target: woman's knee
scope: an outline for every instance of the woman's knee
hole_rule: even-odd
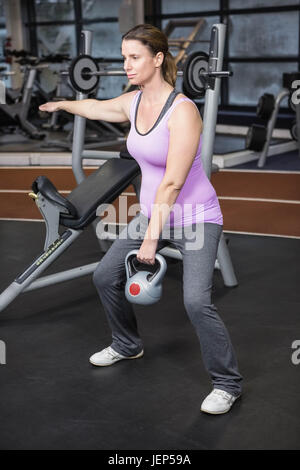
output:
[[[192,322],[193,322],[196,317],[197,321],[206,314],[204,313],[211,308],[211,303],[210,296],[191,293],[190,295],[186,294],[184,297],[184,305],[187,312]]]
[[[101,288],[106,287],[112,283],[110,272],[104,264],[105,263],[100,262],[94,272],[93,277],[93,282],[96,287],[97,288]]]
[[[102,269],[99,264],[94,272],[92,279],[94,284],[97,288],[101,286],[104,280],[103,271],[102,273]]]
[[[118,272],[106,263],[100,262],[94,272],[93,277],[93,283],[97,289],[101,289],[105,288],[106,289],[110,287],[118,287],[124,281],[125,273],[125,269],[118,271]]]

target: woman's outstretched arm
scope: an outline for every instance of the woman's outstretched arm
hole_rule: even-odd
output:
[[[38,108],[42,111],[53,112],[61,110],[93,120],[99,120],[111,122],[125,122],[129,120],[129,110],[131,101],[136,91],[126,93],[110,100],[102,100],[90,99],[69,101],[69,100],[54,102],[50,102],[43,104]]]

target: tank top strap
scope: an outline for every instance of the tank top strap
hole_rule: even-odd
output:
[[[138,93],[136,93],[132,100],[130,108],[130,121],[133,122],[134,122],[135,118],[135,112],[138,100],[142,92],[143,91],[139,90]]]
[[[167,111],[171,108],[176,97],[179,93],[177,90],[173,89],[163,107],[158,118],[151,129],[146,133],[144,134],[140,134],[137,129],[136,124],[138,108],[142,97],[142,91],[136,94],[136,95],[133,100],[132,107],[131,122],[133,123],[135,132],[143,136],[147,135],[154,130],[163,119]]]
[[[185,101],[192,102],[196,107],[198,109],[195,103],[191,99],[186,97],[181,97],[183,98],[179,98],[177,101],[173,102],[172,106],[169,108],[167,112],[166,112],[164,117],[169,117],[170,115],[177,105]]]

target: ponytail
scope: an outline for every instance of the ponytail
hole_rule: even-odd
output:
[[[174,59],[172,55],[168,50],[165,55],[164,60],[162,66],[162,71],[164,79],[173,87],[175,87],[177,76],[177,67]]]

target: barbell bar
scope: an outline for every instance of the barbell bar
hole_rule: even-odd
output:
[[[75,90],[86,94],[91,93],[97,87],[101,76],[126,76],[126,72],[122,69],[107,69],[99,70],[97,62],[90,56],[85,54],[77,57],[72,61],[68,71],[62,71],[61,74],[69,76],[71,83]],[[191,53],[192,60],[189,60],[190,56],[186,59],[183,71],[178,71],[176,76],[183,76],[185,88],[190,93],[192,98],[204,96],[208,79],[227,77],[232,75],[232,71],[210,71],[208,66],[209,62],[209,56],[205,53],[201,51]]]
[[[221,78],[225,78],[229,77],[233,75],[233,72],[231,71],[217,71],[213,72],[201,72],[201,76],[208,77]]]
[[[104,70],[100,70],[96,72],[82,72],[82,76],[84,77],[97,76],[126,76],[126,72],[120,69],[108,69]],[[177,76],[181,76],[183,75],[183,71],[178,71],[177,74]],[[62,72],[65,74],[70,74],[67,72]]]
[[[125,76],[126,74],[127,73],[123,70],[119,69],[108,69],[104,70],[100,70],[96,72],[82,72],[82,76]],[[220,78],[224,77],[228,77],[233,75],[233,71],[217,71],[215,72],[201,72],[201,75],[206,76]],[[177,72],[177,76],[183,76],[184,72],[181,70]],[[63,70],[62,74],[65,75],[69,75],[69,72]]]

